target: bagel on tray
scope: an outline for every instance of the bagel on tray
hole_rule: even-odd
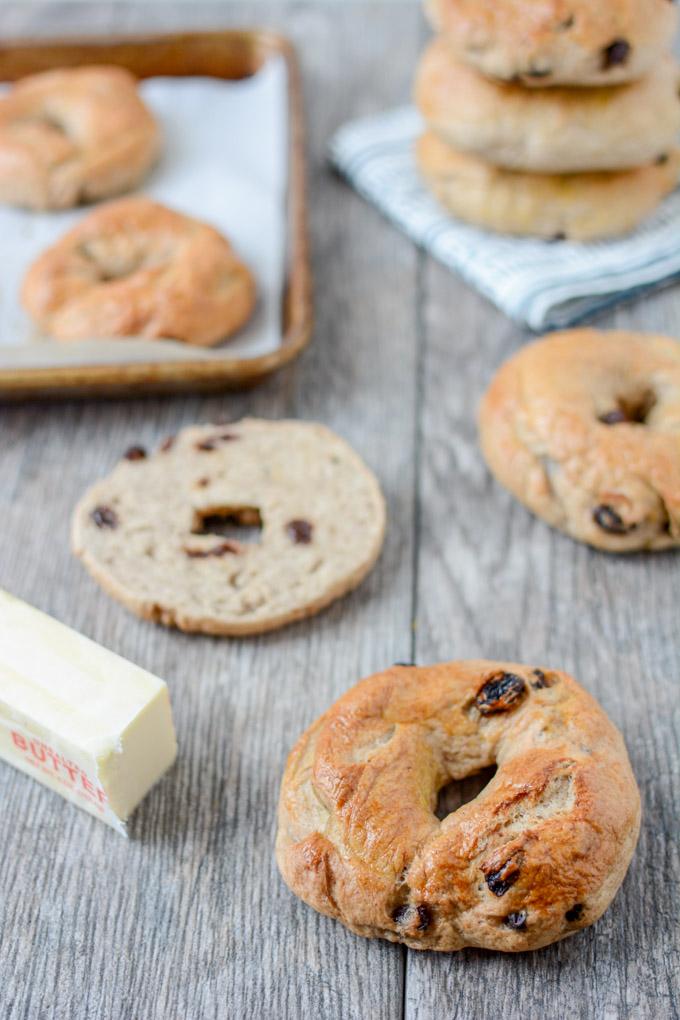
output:
[[[62,341],[122,337],[167,338],[201,346],[217,345],[238,330],[250,318],[256,300],[255,281],[250,271],[236,255],[228,240],[211,226],[142,197],[130,197],[103,205],[91,212],[32,264],[23,282],[21,303],[43,332]]]
[[[60,209],[117,195],[135,188],[150,170],[160,152],[161,136],[157,122],[139,95],[135,78],[121,67],[87,66],[43,72],[20,79],[0,101],[0,202],[39,210]]]

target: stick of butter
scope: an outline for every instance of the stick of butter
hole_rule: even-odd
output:
[[[176,758],[177,747],[167,686],[163,681],[15,598],[0,589],[0,757],[126,835],[125,820]]]

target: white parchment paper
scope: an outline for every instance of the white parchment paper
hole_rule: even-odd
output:
[[[272,352],[280,346],[282,337],[281,311],[286,251],[286,213],[288,124],[286,66],[282,58],[273,58],[254,77],[233,83],[207,78],[152,78],[141,83],[141,93],[161,124],[165,143],[160,161],[138,191],[181,212],[209,222],[226,235],[257,277],[258,305],[252,320],[232,339],[212,350],[177,342],[118,339],[63,343],[39,336],[19,302],[20,284],[29,265],[39,253],[88,213],[87,207],[55,213],[39,213],[0,207],[0,367],[44,367],[148,361],[249,358]]]

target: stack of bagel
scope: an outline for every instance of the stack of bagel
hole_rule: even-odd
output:
[[[670,51],[678,17],[677,7],[668,0],[444,0],[429,0],[428,14],[438,34],[421,58],[415,86],[416,101],[427,126],[417,145],[417,159],[422,176],[439,201],[458,218],[498,232],[554,239],[589,240],[627,233],[652,212],[677,183],[680,173],[678,138],[680,131],[680,69]]]

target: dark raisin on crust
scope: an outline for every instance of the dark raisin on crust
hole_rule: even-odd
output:
[[[628,417],[623,409],[618,408],[604,414],[599,417],[600,422],[605,425],[611,426],[629,421]]]
[[[427,929],[432,922],[432,913],[429,907],[425,904],[421,904],[417,906],[418,923],[416,927],[418,931],[423,931]]]
[[[483,869],[485,880],[490,891],[497,897],[501,897],[516,883],[520,876],[520,869],[519,864],[514,858],[509,858],[500,868],[490,871]]]
[[[130,447],[125,453],[124,458],[130,461],[137,461],[146,459],[147,454],[145,448],[138,445]]]
[[[619,535],[625,535],[635,530],[637,524],[626,524],[615,510],[610,506],[605,504],[601,504],[593,510],[593,518],[596,524],[604,531],[610,534]]]
[[[517,912],[513,912],[507,915],[504,923],[510,928],[517,931],[522,931],[526,930],[527,914],[527,910],[522,910]]]
[[[580,903],[576,904],[565,913],[565,919],[570,923],[574,923],[581,920],[584,912],[584,905]]]
[[[97,506],[91,511],[90,516],[96,526],[101,529],[107,528],[114,529],[117,527],[119,522],[118,517],[114,510],[106,506]]]
[[[520,677],[511,673],[502,672],[493,676],[486,681],[477,694],[475,704],[481,715],[489,715],[510,710],[525,696],[527,690],[525,681]]]
[[[392,913],[392,919],[397,925],[402,926],[410,925],[417,920],[415,926],[417,931],[424,931],[431,925],[433,917],[431,909],[425,904],[421,904],[414,908],[407,903],[396,908]]]
[[[227,541],[208,549],[204,550],[186,549],[185,552],[191,558],[197,558],[220,557],[229,554],[236,554],[240,552],[240,548],[238,544],[234,542]]]
[[[559,23],[556,27],[556,31],[567,31],[574,27],[575,23],[575,18],[573,14],[566,19]]]
[[[602,69],[607,70],[613,67],[624,64],[628,61],[631,50],[630,44],[625,39],[617,39],[602,50]]]
[[[533,672],[535,679],[531,681],[531,686],[535,689],[544,689],[552,687],[556,681],[554,674],[546,674],[542,669],[534,669]]]
[[[397,907],[392,913],[392,919],[396,924],[401,925],[405,922],[410,910],[410,906],[408,904]]]
[[[308,544],[312,542],[313,526],[310,522],[303,519],[294,519],[286,524],[285,528],[288,535],[295,544]]]
[[[661,166],[667,164],[670,158],[668,153],[663,153],[657,157],[656,161],[656,165]]]

